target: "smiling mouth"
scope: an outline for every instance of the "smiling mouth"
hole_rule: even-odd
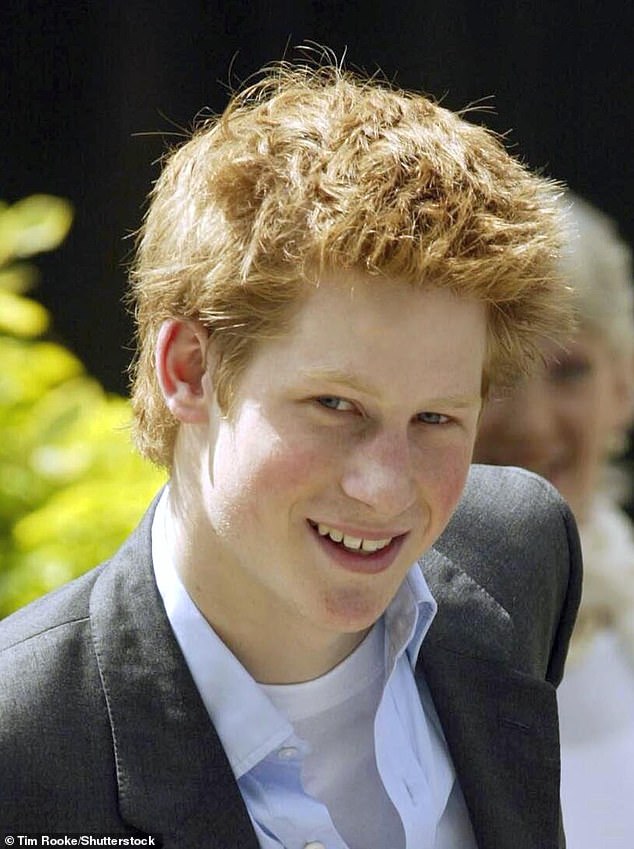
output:
[[[343,549],[352,553],[366,555],[374,554],[388,547],[396,537],[387,537],[379,539],[370,539],[348,535],[337,529],[322,523],[316,523],[309,520],[309,523],[317,532],[321,537],[325,537],[338,545]]]

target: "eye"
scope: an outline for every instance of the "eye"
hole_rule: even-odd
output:
[[[592,373],[593,369],[592,365],[587,359],[577,358],[570,358],[558,361],[551,364],[548,369],[548,377],[551,382],[557,384],[566,384],[579,382]]]
[[[424,424],[437,425],[447,424],[450,421],[450,417],[443,414],[425,411],[417,414],[416,419]]]
[[[316,397],[317,403],[328,409],[336,411],[350,411],[354,410],[354,406],[351,402],[337,396],[327,395]]]

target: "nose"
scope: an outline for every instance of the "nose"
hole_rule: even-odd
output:
[[[394,518],[402,514],[413,505],[417,497],[415,472],[407,436],[386,431],[382,431],[370,435],[366,435],[350,454],[346,463],[341,481],[341,487],[347,496],[372,509],[374,514],[383,518]]]

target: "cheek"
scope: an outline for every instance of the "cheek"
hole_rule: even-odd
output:
[[[438,521],[446,522],[453,511],[463,491],[471,462],[472,450],[471,442],[458,446],[437,447],[435,450],[427,452],[421,457],[420,474],[422,489],[427,492],[427,497],[431,502]]]
[[[584,455],[593,455],[602,450],[605,439],[610,431],[609,418],[606,414],[607,409],[605,400],[598,388],[589,386],[586,391],[568,399],[568,403],[562,408],[562,415],[566,424],[566,431],[574,440],[578,451]]]
[[[328,466],[323,455],[309,440],[295,438],[287,433],[282,436],[265,421],[250,420],[237,427],[220,433],[211,460],[210,476],[215,497],[231,507],[235,518],[237,513],[254,518],[269,511],[274,503],[281,512],[290,507],[305,492],[317,485],[327,472]]]
[[[324,476],[327,466],[322,455],[309,446],[300,444],[296,445],[288,444],[274,447],[265,454],[260,454],[255,464],[258,486],[267,490],[272,496],[290,500],[316,487]]]

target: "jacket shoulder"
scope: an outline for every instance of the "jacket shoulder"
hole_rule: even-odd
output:
[[[473,465],[463,495],[450,522],[434,547],[435,551],[452,563],[469,582],[478,586],[506,617],[512,626],[514,659],[518,669],[547,678],[556,684],[561,678],[566,653],[581,595],[581,554],[577,528],[569,507],[554,487],[539,476],[520,468],[479,466]]]
[[[23,607],[0,622],[0,655],[17,644],[56,628],[88,617],[90,595],[96,579],[106,564],[102,564],[70,582]]]
[[[15,832],[30,827],[38,830],[57,829],[62,822],[67,830],[115,832],[125,828],[118,815],[115,776],[115,761],[107,709],[94,651],[89,614],[90,593],[102,566],[76,580],[14,613],[0,623],[0,761],[3,765],[0,781],[0,823],[5,830]]]
[[[522,468],[506,466],[490,466],[474,464],[471,468],[463,494],[456,513],[458,520],[466,518],[476,522],[480,515],[493,530],[509,526],[509,521],[529,524],[552,521],[575,527],[570,508],[555,487],[539,475]]]
[[[563,565],[572,557],[576,559],[579,553],[579,542],[576,524],[569,507],[554,487],[538,475],[520,468],[474,465],[471,469],[463,494],[451,520],[435,546],[449,556],[457,554],[468,562],[482,563],[488,559],[496,564],[495,574],[499,574],[499,558],[518,557],[520,562],[528,555],[551,555]]]

